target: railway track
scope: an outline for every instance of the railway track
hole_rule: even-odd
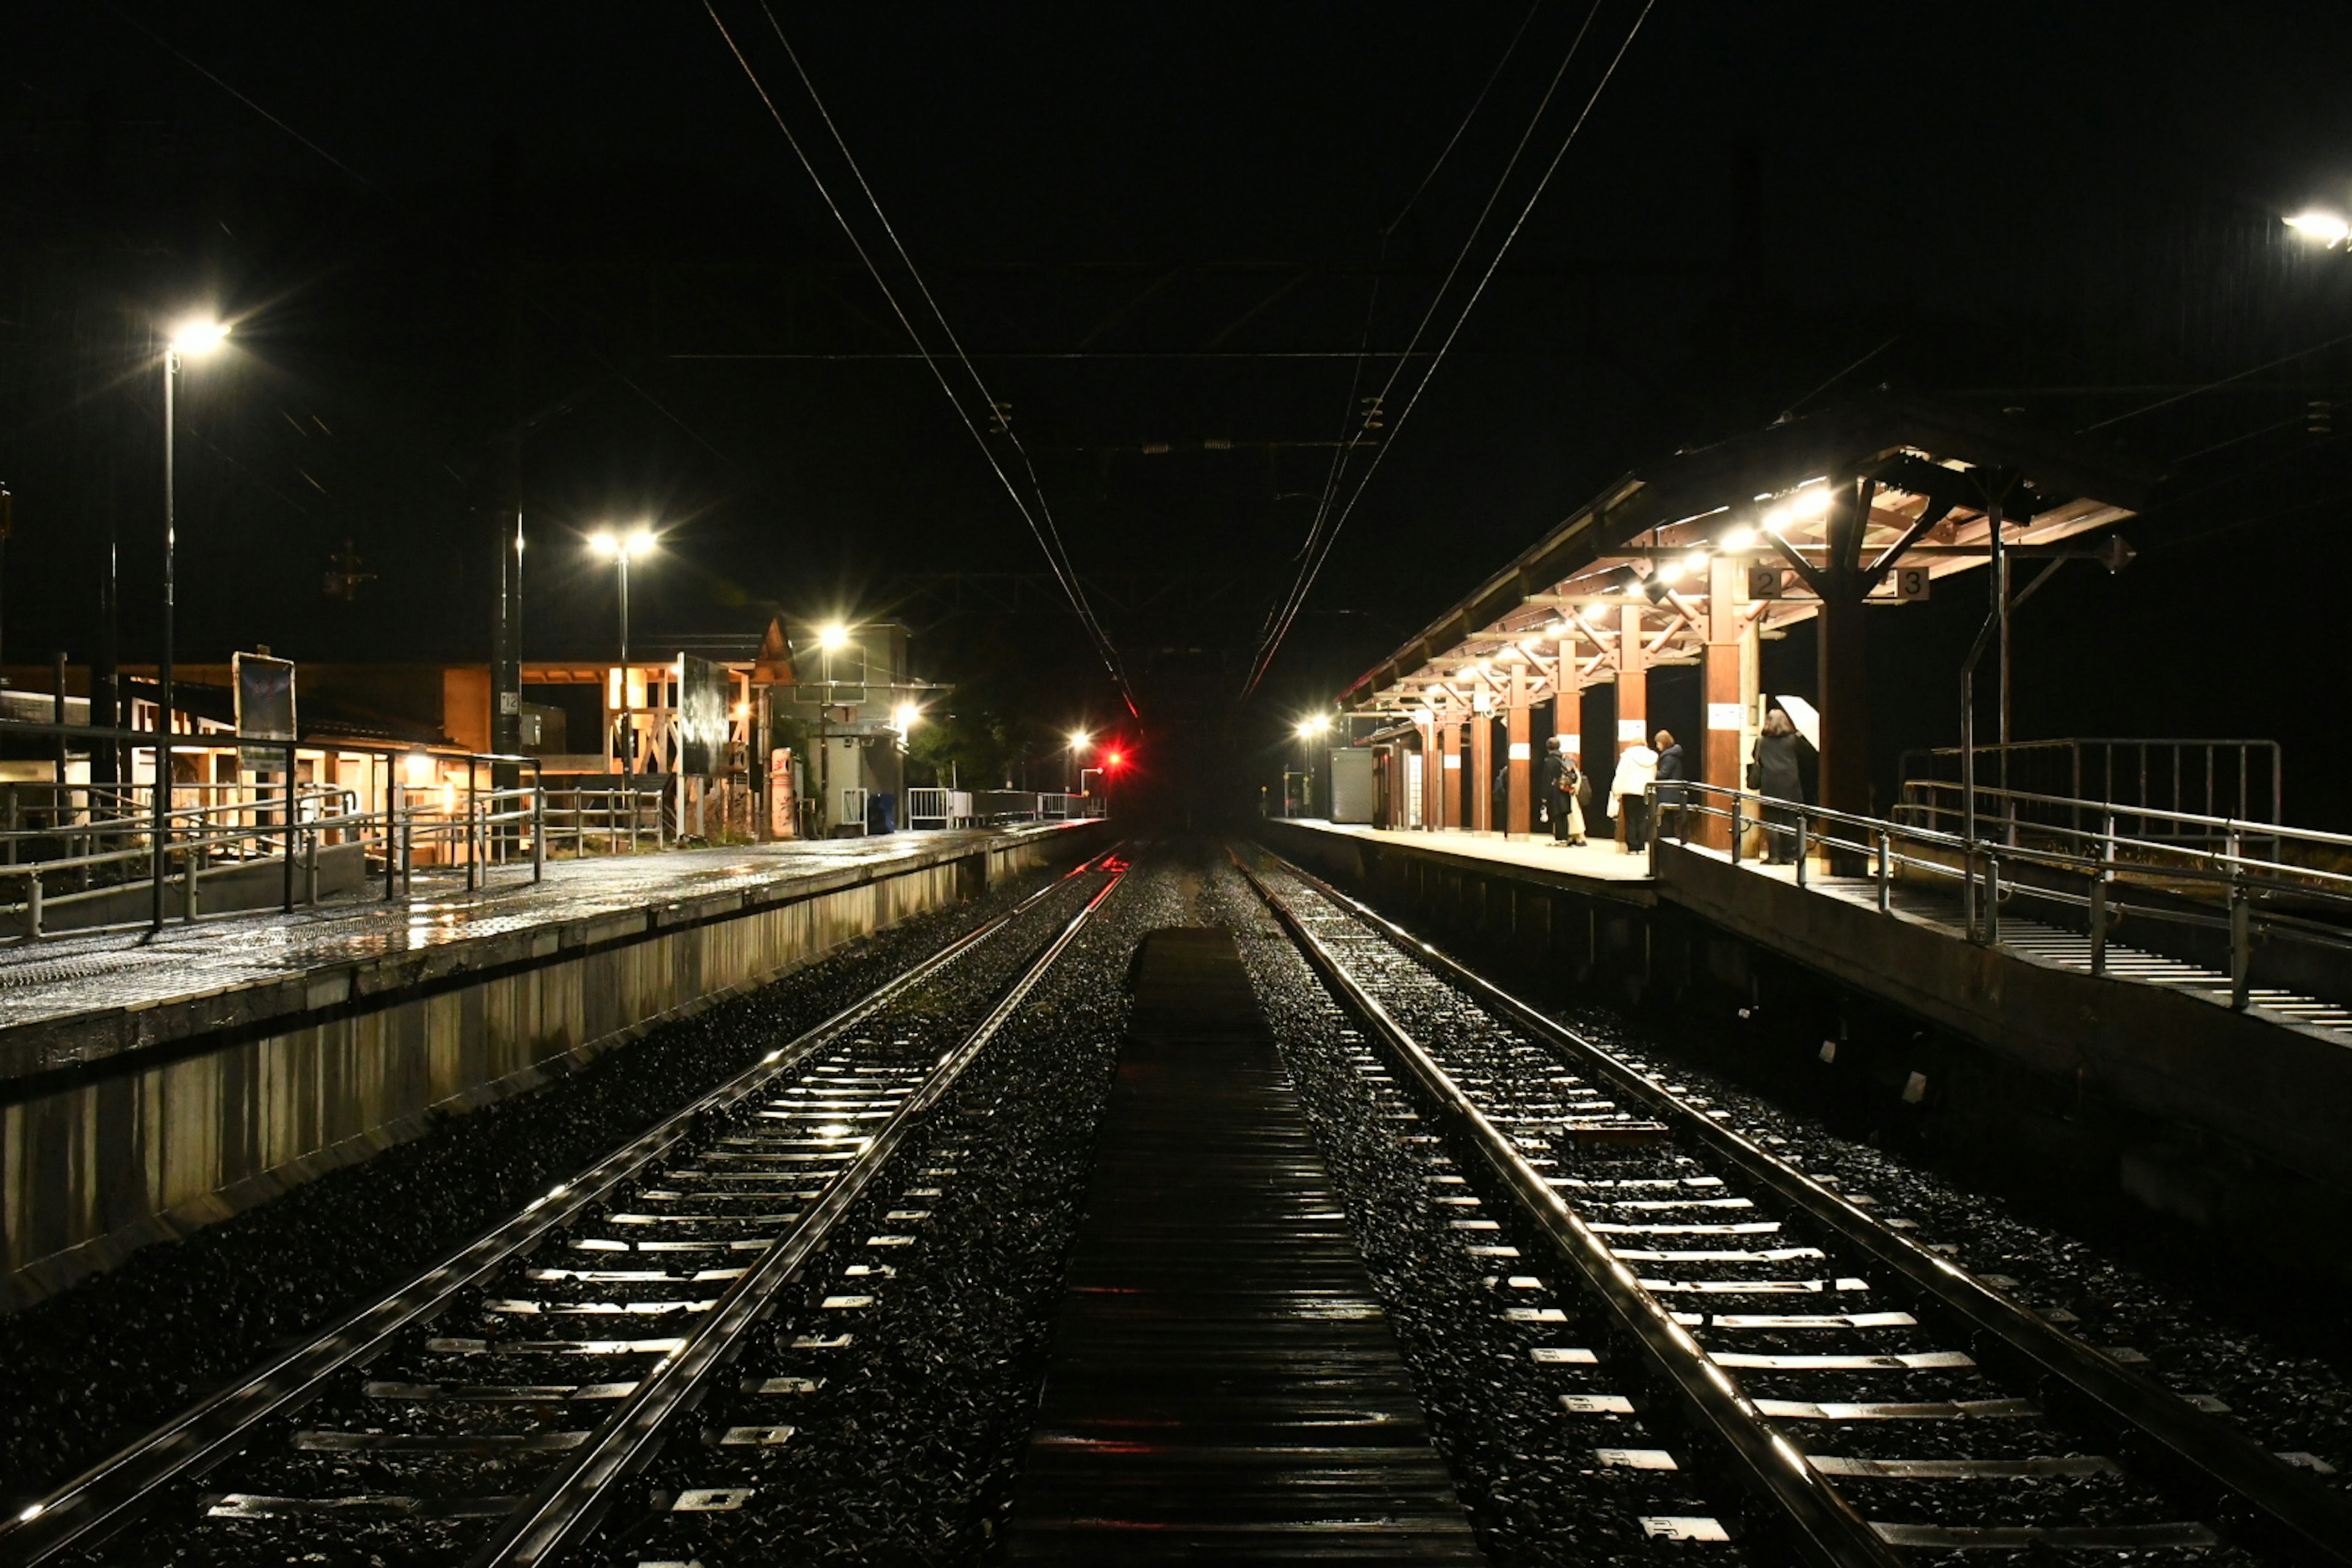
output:
[[[1509,1270],[1536,1268],[1497,1237],[1496,1211],[1569,1268],[1574,1288],[1555,1293],[1537,1274],[1514,1275],[1517,1321],[1603,1326],[1582,1344],[1537,1343],[1528,1354],[1556,1375],[1562,1416],[1600,1470],[1695,1472],[1722,1516],[1643,1519],[1654,1536],[1775,1541],[1811,1563],[1880,1566],[1948,1552],[2112,1560],[2119,1553],[2352,1563],[2352,1510],[2342,1498],[2205,1412],[2073,1337],[1906,1234],[1906,1224],[1728,1126],[1721,1110],[1594,1045],[1298,868],[1271,857],[1241,869],[1361,1032],[1356,1071],[1397,1089],[1444,1128],[1427,1178],[1457,1209],[1464,1245]]]
[[[750,1332],[848,1220],[873,1210],[877,1179],[926,1136],[927,1117],[1119,884],[1127,867],[1117,850],[1089,862],[910,969],[550,1192],[446,1260],[0,1523],[0,1562],[370,1560],[525,1565],[551,1562],[578,1542],[666,1442],[689,1428],[719,1457],[751,1454],[789,1442],[791,1386],[727,1391],[726,1405],[757,1413],[706,1433],[695,1413],[720,1386]],[[751,1490],[729,1462],[730,1483],[666,1492],[663,1506],[687,1513],[739,1508]],[[884,1216],[894,1231],[916,1231],[926,1216],[919,1189]],[[854,1287],[824,1303],[851,1306]],[[877,1250],[905,1238],[877,1233]]]

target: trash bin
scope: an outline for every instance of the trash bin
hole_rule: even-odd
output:
[[[877,792],[868,795],[866,806],[866,828],[869,835],[895,833],[897,797],[894,793]]]

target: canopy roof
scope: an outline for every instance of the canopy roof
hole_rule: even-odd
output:
[[[1776,570],[1759,578],[1766,591],[1749,608],[1767,635],[1817,615],[1829,559],[1832,498],[1866,479],[1870,510],[1854,563],[1877,596],[1893,597],[1897,568],[1919,568],[1937,579],[1986,563],[1992,507],[2000,506],[2005,546],[2048,546],[2127,518],[2141,507],[2158,475],[2120,455],[2040,432],[2011,419],[1883,395],[1670,458],[1614,482],[1346,689],[1340,706],[1368,715],[1466,707],[1465,683],[1494,677],[1496,661],[1515,667],[1513,685],[1525,700],[1539,700],[1559,686],[1550,660],[1570,637],[1586,651],[1585,678],[1609,679],[1607,649],[1625,630],[1631,605],[1648,665],[1696,662],[1706,639],[1709,567],[1718,558]]]

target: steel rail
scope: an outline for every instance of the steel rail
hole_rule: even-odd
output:
[[[1822,1481],[1799,1449],[1783,1437],[1703,1349],[1630,1271],[1407,1030],[1352,976],[1274,889],[1236,857],[1234,862],[1333,993],[1382,1041],[1454,1128],[1474,1146],[1525,1211],[1602,1301],[1618,1328],[1643,1352],[1701,1432],[1710,1436],[1742,1483],[1774,1505],[1801,1561],[1826,1568],[1889,1568],[1902,1561],[1842,1497]]]
[[[2059,1383],[2076,1398],[2081,1415],[2121,1438],[2136,1463],[2168,1483],[2212,1500],[2227,1522],[2302,1563],[2352,1568],[2352,1502],[2150,1379],[2111,1360],[1982,1283],[1974,1275],[1889,1226],[1759,1145],[1716,1121],[1609,1052],[1311,873],[1266,851],[1286,871],[1385,936],[1415,960],[1531,1035],[1608,1080],[1612,1087],[1679,1135],[1699,1144],[1948,1311],[1979,1337],[1979,1348],[1996,1347],[2032,1376]]]
[[[1080,865],[767,1055],[756,1065],[656,1123],[368,1307],[364,1307],[233,1385],[226,1386],[17,1512],[0,1520],[0,1563],[32,1565],[103,1541],[143,1512],[163,1488],[226,1458],[244,1447],[258,1425],[309,1402],[337,1372],[375,1357],[400,1331],[436,1314],[461,1292],[485,1280],[654,1164],[692,1132],[704,1117],[733,1106],[794,1068],[819,1047],[998,933],[1080,876],[1110,867],[1116,847]]]
[[[814,1251],[823,1245],[916,1129],[997,1034],[1125,878],[1125,866],[1113,865],[1109,878],[956,1047],[943,1055],[935,1069],[879,1130],[859,1158],[740,1280],[730,1287],[688,1341],[648,1374],[615,1417],[524,1503],[469,1561],[473,1568],[535,1568],[558,1555],[600,1516],[610,1488],[648,1459],[672,1417],[698,1405],[710,1377],[730,1363],[740,1338],[770,1311],[775,1292],[793,1279]]]

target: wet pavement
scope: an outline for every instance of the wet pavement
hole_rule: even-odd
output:
[[[1054,831],[1055,824],[1030,828],[903,833],[883,837],[693,849],[548,863],[543,882],[533,884],[528,865],[493,868],[488,887],[468,892],[461,877],[416,876],[413,889],[387,901],[380,880],[291,913],[244,913],[142,930],[69,934],[0,950],[0,1031],[83,1014],[152,1006],[297,977],[308,972],[569,922],[921,858],[935,858],[1022,833]]]

